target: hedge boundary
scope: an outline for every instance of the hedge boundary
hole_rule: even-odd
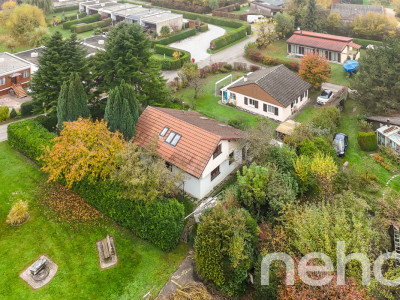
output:
[[[357,138],[359,146],[360,146],[361,150],[366,151],[373,151],[377,149],[378,147],[377,142],[377,138],[375,132],[366,132],[368,133],[362,132],[358,132],[358,136]]]
[[[123,226],[131,230],[141,238],[147,240],[164,251],[168,251],[174,248],[178,243],[183,231],[184,225],[184,206],[175,199],[157,199],[153,201],[145,202],[137,202],[122,198],[119,193],[120,189],[118,185],[107,180],[103,181],[99,181],[95,184],[90,183],[85,179],[73,186],[73,190],[86,200],[85,201]],[[9,144],[14,148],[41,165],[41,161],[38,158],[44,153],[44,147],[50,147],[54,144],[53,140],[57,135],[50,132],[40,124],[38,120],[34,119],[29,119],[10,124],[7,131]]]
[[[365,49],[368,45],[381,46],[383,45],[383,42],[379,41],[370,40],[357,38],[354,38],[353,41],[353,43],[361,45],[363,49],[364,48]]]
[[[184,31],[174,35],[161,39],[156,41],[152,41],[152,46],[155,47],[153,46],[157,44],[162,45],[167,45],[177,41],[179,41],[189,37],[192,36],[196,35],[197,32],[195,28],[190,28],[192,29],[186,30]]]
[[[96,22],[100,20],[100,15],[98,14],[93,14],[93,15],[79,19],[76,19],[63,23],[63,29],[67,30],[72,28],[71,27],[71,26],[76,25],[80,23],[91,23]]]
[[[56,13],[66,11],[79,10],[79,5],[74,5],[72,6],[59,7],[54,9],[53,8],[53,13]]]
[[[154,52],[161,55],[165,54],[166,55],[172,57],[174,52],[178,51],[182,53],[182,56],[178,59],[168,60],[164,59],[152,58],[161,64],[163,70],[174,70],[178,69],[183,66],[186,62],[190,62],[191,58],[191,56],[190,52],[175,48],[169,47],[170,46],[156,44],[154,47]]]
[[[101,21],[91,23],[87,24],[77,25],[72,25],[71,27],[71,31],[77,33],[77,34],[80,33],[89,31],[97,28],[101,28],[109,26],[111,23],[111,18],[108,18]]]

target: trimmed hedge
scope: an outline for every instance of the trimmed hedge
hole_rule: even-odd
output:
[[[378,147],[377,142],[377,138],[375,134],[375,132],[367,132],[369,133],[362,132],[358,132],[358,136],[357,139],[361,149],[364,151],[373,151],[377,149]]]
[[[71,27],[71,31],[76,33],[80,33],[85,32],[98,28],[106,27],[110,25],[111,23],[111,18],[108,18],[101,21],[96,22],[87,24],[79,25],[72,25]]]
[[[67,22],[63,23],[63,29],[71,29],[71,26],[76,25],[81,23],[85,23],[87,24],[99,21],[100,20],[100,16],[99,14],[95,14],[93,15],[79,19],[72,20]]]
[[[178,41],[182,40],[191,36],[194,36],[196,33],[197,32],[195,28],[191,28],[191,29],[183,31],[183,32],[155,41],[152,41],[153,46],[157,44],[160,45],[167,45],[172,43]]]
[[[169,60],[165,59],[161,59],[153,57],[153,61],[154,60],[160,63],[163,70],[174,70],[178,69],[183,66],[184,63],[189,62],[190,62],[191,56],[190,52],[185,51],[183,50],[170,47],[164,45],[160,45],[156,44],[154,48],[154,52],[161,55],[165,54],[166,55],[172,57],[173,53],[176,51],[182,52],[180,53],[184,54],[178,59]]]
[[[0,122],[3,121],[5,121],[9,116],[9,107],[7,106],[0,106]]]
[[[29,116],[33,115],[34,102],[31,100],[32,101],[28,101],[21,104],[21,116]]]
[[[383,42],[371,40],[356,38],[354,38],[353,41],[355,43],[361,45],[364,49],[369,45],[371,44],[375,46],[382,46]]]
[[[204,24],[200,26],[200,32],[204,32],[208,30],[208,24]]]
[[[45,116],[43,115],[41,115],[35,118],[36,121],[49,131],[54,132],[56,131],[57,121],[57,117],[56,113],[51,113]]]
[[[34,119],[27,120],[16,122],[9,125],[7,129],[8,139],[9,144],[16,149],[31,159],[35,161],[40,165],[41,164],[38,159],[43,153],[43,146],[51,146],[53,142],[52,141],[56,136],[56,134],[50,132],[46,129]]]
[[[53,9],[53,12],[56,13],[60,12],[67,11],[79,10],[79,5],[72,5],[74,6],[69,6],[61,7]]]
[[[73,189],[86,200],[85,201],[116,221],[123,226],[130,229],[138,236],[149,241],[164,251],[168,251],[174,248],[177,244],[183,231],[184,223],[184,206],[175,199],[168,199],[156,200],[149,202],[136,202],[119,197],[119,187],[115,184],[109,181],[101,181],[94,184],[90,184],[84,180],[74,186]]]

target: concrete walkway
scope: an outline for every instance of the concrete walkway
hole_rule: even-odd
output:
[[[8,125],[14,123],[29,119],[34,118],[35,118],[39,115],[37,115],[30,117],[26,118],[16,121],[1,125],[0,126],[0,142],[6,141],[8,139],[7,135],[7,131]]]

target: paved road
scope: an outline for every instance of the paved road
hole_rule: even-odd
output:
[[[209,54],[201,60],[196,60],[196,62],[199,66],[201,68],[214,62],[226,62],[232,64],[235,62],[240,62],[249,63],[244,57],[244,48],[247,43],[256,41],[253,35],[247,39],[240,42],[228,48],[216,53],[211,55],[211,60]],[[163,71],[163,76],[168,81],[172,81],[177,75],[177,71],[175,70],[173,71]]]
[[[7,129],[8,125],[13,123],[37,117],[37,115],[34,116],[13,122],[8,123],[3,125],[0,125],[0,142],[6,141],[8,139],[7,134]]]

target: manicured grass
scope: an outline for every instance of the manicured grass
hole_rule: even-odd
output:
[[[186,103],[191,105],[195,104],[196,108],[195,110],[205,115],[225,123],[228,123],[233,120],[241,120],[246,125],[251,127],[255,125],[258,118],[255,116],[238,110],[229,106],[217,104],[220,99],[222,98],[214,96],[215,82],[230,74],[227,73],[223,74],[218,74],[210,76],[203,80],[203,92],[199,95],[197,99],[193,99],[194,91],[192,88],[186,88],[178,91],[175,95],[175,97],[180,98]],[[244,74],[233,72],[233,81]],[[177,104],[175,108],[181,108],[180,104]],[[275,123],[271,122],[272,126],[277,127]],[[224,84],[231,83],[228,79]]]
[[[149,290],[154,298],[187,253],[187,246],[179,245],[173,252],[165,253],[146,242],[134,236],[131,232],[116,225],[110,221],[101,225],[91,226],[81,225],[77,228],[71,229],[69,224],[56,222],[44,216],[43,212],[46,208],[41,207],[37,202],[39,187],[45,182],[45,177],[34,164],[11,149],[7,142],[2,142],[0,146],[0,253],[1,260],[0,269],[0,299],[141,299]],[[58,272],[49,284],[38,290],[32,290],[18,275],[42,254],[47,254],[58,266]],[[4,222],[12,205],[9,201],[11,194],[18,191],[24,192],[29,202],[30,220],[21,226],[11,227]],[[95,242],[100,239],[104,238],[108,232],[115,237],[119,264],[113,268],[105,270],[100,270]]]
[[[318,112],[319,108],[314,106],[307,106],[294,118],[295,120],[296,121],[301,123],[309,121],[313,116],[314,114]]]
[[[274,42],[265,49],[260,51],[262,54],[281,59],[287,61],[299,61],[299,60],[287,58],[287,46],[286,41],[282,40]],[[347,73],[343,69],[343,65],[335,63],[330,63],[332,70],[332,75],[329,82],[340,85],[349,86],[349,81],[346,77]],[[361,55],[365,54],[365,50],[361,50]]]
[[[160,60],[165,60],[163,59],[170,61],[173,61],[174,59],[173,57],[169,56],[166,55],[164,59],[164,56],[165,55],[153,53],[152,57],[156,58]]]
[[[232,13],[239,14],[244,13],[248,11],[249,11],[250,7],[248,4],[247,6],[240,7],[242,8],[238,11],[232,11]]]
[[[393,174],[385,169],[374,161],[370,154],[370,153],[362,151],[359,146],[357,140],[358,129],[357,124],[357,115],[362,113],[359,106],[357,106],[354,100],[349,99],[345,101],[345,108],[342,114],[341,122],[340,123],[339,132],[342,132],[348,135],[349,139],[349,145],[346,151],[346,155],[342,160],[342,162],[349,161],[349,167],[353,167],[363,172],[371,173],[376,175],[381,183],[385,184]],[[400,190],[400,184],[395,185],[393,182],[393,186],[396,190]],[[353,107],[357,107],[357,111],[353,112]]]

